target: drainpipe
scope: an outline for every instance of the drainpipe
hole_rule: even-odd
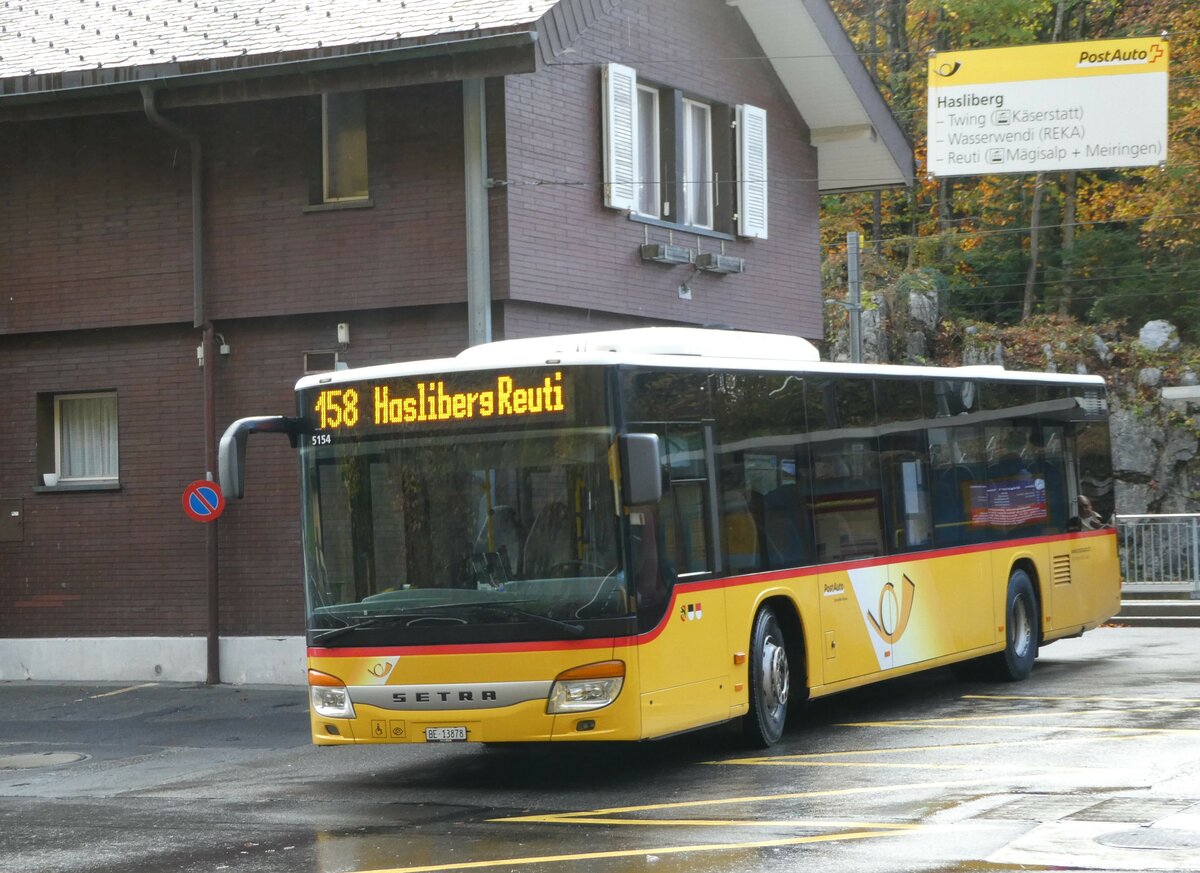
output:
[[[488,217],[488,192],[485,83],[481,77],[463,80],[465,197],[467,249],[467,262],[468,344],[472,346],[492,341],[491,294],[490,235]]]
[[[193,297],[193,327],[202,329],[204,435],[207,478],[214,479],[217,466],[217,454],[215,408],[215,366],[214,329],[205,312],[203,209],[203,160],[201,143],[197,135],[161,115],[155,105],[155,91],[144,84],[141,89],[145,114],[150,122],[175,137],[188,142],[191,161]],[[220,683],[219,660],[219,589],[217,528],[213,522],[205,525],[206,535],[207,643],[207,684]]]

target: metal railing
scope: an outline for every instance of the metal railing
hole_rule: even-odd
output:
[[[1136,597],[1139,592],[1147,594],[1177,593],[1181,596],[1200,600],[1200,514],[1161,514],[1157,515],[1116,515],[1116,526],[1118,530],[1124,593]]]

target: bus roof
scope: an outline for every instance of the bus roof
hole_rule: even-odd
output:
[[[569,365],[633,365],[676,368],[711,368],[870,375],[927,378],[994,379],[1086,384],[1104,384],[1100,376],[1005,370],[995,365],[975,365],[952,368],[906,365],[821,362],[816,348],[804,338],[786,335],[705,328],[649,327],[498,341],[468,348],[455,357],[404,362],[306,375],[296,385],[297,390],[353,381],[469,371],[541,366],[550,363]]]

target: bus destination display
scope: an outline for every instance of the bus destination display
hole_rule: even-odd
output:
[[[309,409],[316,430],[351,431],[412,425],[534,418],[567,412],[562,372],[556,371],[541,377],[487,374],[484,380],[468,386],[441,379],[387,380],[340,388],[324,388],[314,394]]]

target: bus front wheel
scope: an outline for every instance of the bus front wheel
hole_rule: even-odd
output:
[[[791,684],[790,671],[785,638],[778,620],[770,607],[763,607],[755,617],[751,635],[749,667],[749,712],[743,719],[743,731],[746,744],[758,748],[768,748],[780,739],[786,720]]]
[[[1003,681],[1018,681],[1027,678],[1032,671],[1038,652],[1038,638],[1039,616],[1032,582],[1027,572],[1019,568],[1013,570],[1008,585],[1005,610],[1006,642],[1004,650],[992,656],[989,666],[994,678]]]

